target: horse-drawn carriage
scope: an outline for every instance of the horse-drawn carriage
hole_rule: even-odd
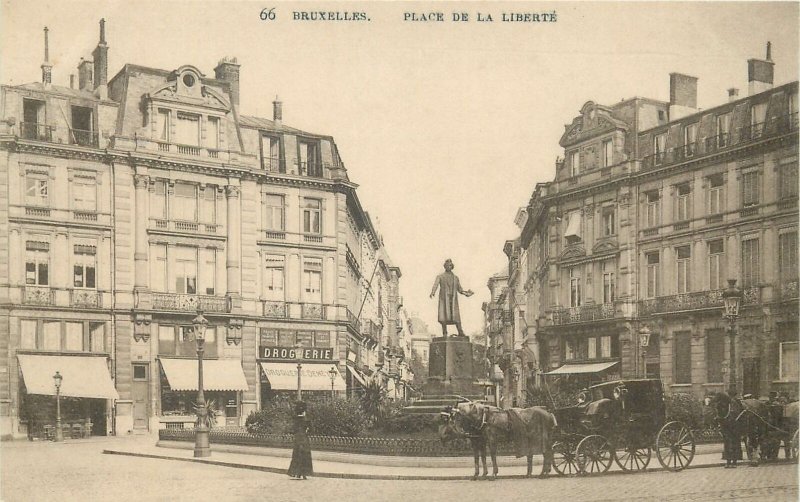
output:
[[[656,379],[639,379],[606,382],[592,386],[582,392],[576,405],[554,410],[559,425],[554,434],[553,451],[554,455],[553,468],[560,474],[586,474],[606,472],[614,461],[625,471],[637,471],[648,467],[654,449],[659,461],[664,468],[675,471],[681,470],[689,466],[695,454],[695,445],[692,432],[685,424],[675,421],[667,422],[661,381]]]

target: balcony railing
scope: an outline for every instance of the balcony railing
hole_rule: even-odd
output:
[[[30,140],[46,141],[51,142],[53,141],[53,132],[56,127],[35,122],[20,122],[20,133],[22,138]]]
[[[645,316],[654,314],[678,312],[707,309],[712,308],[718,308],[723,306],[723,299],[722,295],[725,290],[716,290],[704,291],[658,297],[639,301],[639,316]],[[756,286],[744,288],[742,302],[743,305],[753,305],[760,302],[760,288]]]
[[[36,286],[23,286],[23,303],[27,304],[47,306],[55,304],[55,291],[48,287]]]
[[[301,303],[301,318],[306,319],[322,320],[326,319],[326,305],[314,303]]]
[[[560,325],[595,321],[614,318],[615,314],[615,309],[613,304],[595,304],[576,307],[555,308],[552,313],[553,321],[553,325]]]
[[[49,208],[37,207],[33,207],[29,206],[25,208],[25,216],[42,217],[50,217],[51,211]]]
[[[348,308],[346,310],[346,316],[347,322],[356,333],[361,333],[361,322],[354,313]]]
[[[152,293],[152,300],[153,308],[156,309],[193,312],[201,309],[203,312],[224,313],[230,312],[230,300],[226,297],[188,294],[170,293]]]
[[[279,301],[263,300],[262,303],[262,314],[264,317],[277,318],[287,318],[287,305],[284,301]]]
[[[299,161],[298,163],[299,171],[300,175],[304,176],[315,177],[322,177],[323,173],[322,166],[320,162],[314,161]]]
[[[285,168],[280,158],[276,157],[262,157],[261,161],[262,169],[268,172],[279,173],[285,173]]]
[[[362,322],[362,333],[365,335],[370,336],[377,341],[380,334],[380,326],[373,321],[368,319]]]
[[[73,307],[79,307],[102,308],[102,294],[96,290],[88,290],[74,289],[70,291],[70,305]]]
[[[191,233],[218,234],[221,230],[221,225],[214,223],[202,223],[180,220],[170,220],[159,218],[151,218],[151,227],[160,230]]]
[[[286,232],[282,230],[265,230],[265,238],[269,240],[286,240]]]
[[[97,148],[99,143],[98,141],[99,137],[98,133],[95,131],[76,129],[70,129],[70,142],[78,145]]]
[[[798,298],[798,281],[796,278],[795,280],[782,282],[780,290],[780,296],[782,301],[790,300]]]

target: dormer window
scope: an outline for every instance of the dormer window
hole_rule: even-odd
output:
[[[178,113],[177,117],[176,132],[176,143],[191,146],[199,146],[200,128],[200,123],[199,116],[194,114]]]
[[[322,177],[322,170],[319,157],[319,143],[315,141],[301,141],[298,142],[299,152],[300,174],[309,176],[318,177]]]

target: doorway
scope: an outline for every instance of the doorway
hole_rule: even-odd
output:
[[[141,363],[135,363],[133,367],[132,396],[133,396],[133,428],[140,430],[148,430],[149,426],[149,364]]]

